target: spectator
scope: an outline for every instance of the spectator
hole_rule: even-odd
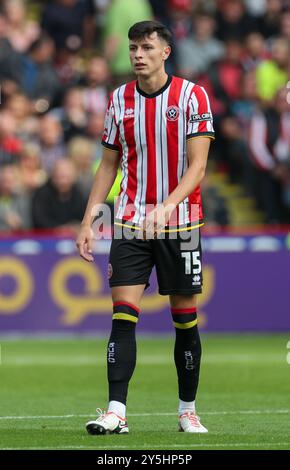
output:
[[[245,39],[245,53],[242,62],[244,69],[247,71],[255,69],[261,62],[269,58],[269,53],[268,53],[265,40],[262,35],[258,32],[251,32]]]
[[[165,24],[172,33],[172,41],[173,41],[171,54],[170,55],[166,62],[166,71],[171,74],[173,74],[177,67],[178,61],[177,63],[176,51],[179,43],[189,37],[192,32],[192,16],[194,8],[194,2],[191,0],[168,0],[168,4],[166,10],[166,20]]]
[[[240,98],[231,102],[229,109],[229,115],[224,119],[222,119],[220,126],[221,128],[219,145],[222,152],[222,161],[227,163],[229,175],[232,182],[237,182],[242,184],[247,195],[254,196],[255,180],[254,171],[246,142],[249,134],[249,129],[252,117],[256,109],[257,103],[257,96],[255,75],[255,71],[249,71],[242,76],[241,81],[241,93]]]
[[[94,178],[93,163],[95,156],[95,146],[92,140],[84,137],[75,137],[69,142],[68,147],[68,155],[69,159],[73,162],[76,169],[77,179],[77,184],[83,195],[86,200],[88,198]]]
[[[290,11],[288,10],[283,13],[281,17],[280,30],[280,35],[289,41],[290,41]]]
[[[102,144],[101,144],[103,132],[105,117],[105,113],[92,113],[88,115],[88,121],[86,130],[86,134],[89,138],[94,140],[95,144],[95,155],[94,162],[96,163],[100,158],[102,154]]]
[[[1,168],[0,177],[0,230],[5,231],[13,231],[22,229],[26,229],[30,227],[30,209],[29,200],[25,195],[20,193],[17,190],[16,175],[15,167],[11,165],[6,165]]]
[[[220,132],[220,145],[223,151],[222,156],[222,161],[227,167],[228,173],[231,183],[242,183],[246,187],[246,182],[249,178],[247,171],[249,167],[249,161],[246,142],[245,141],[242,128],[237,118],[231,114],[228,114],[221,120],[219,132]]]
[[[241,162],[243,153],[246,145],[243,140],[242,129],[237,120],[233,115],[232,107],[233,103],[241,99],[241,86],[243,74],[244,73],[241,61],[243,50],[242,45],[236,40],[231,39],[225,43],[225,55],[223,59],[212,64],[206,73],[200,76],[198,84],[204,86],[207,91],[212,107],[212,111],[215,117],[215,129],[217,138],[215,144],[216,159],[218,163],[219,168],[225,168],[229,173],[232,182],[237,181],[241,176],[239,172],[235,175],[236,170],[241,168]]]
[[[75,86],[80,82],[83,71],[83,60],[80,54],[80,47],[72,47],[68,45],[57,49],[54,59],[54,68],[56,72],[58,78],[61,84],[62,88],[67,87]]]
[[[194,17],[193,24],[193,29],[194,33],[189,37],[184,39],[177,44],[177,58],[178,66],[181,76],[192,80],[202,73],[206,72],[211,63],[220,59],[221,59],[224,54],[224,46],[220,41],[213,37],[215,26],[215,21],[210,15],[203,13],[199,13]]]
[[[99,114],[91,114],[89,118],[87,129],[87,135],[93,139],[95,144],[95,155],[93,161],[93,174],[96,172],[101,162],[102,148],[101,142],[103,133],[104,122],[105,114],[97,113]],[[118,196],[122,179],[122,173],[119,167],[115,181],[107,197],[106,203],[110,206],[111,210],[112,220],[112,224],[113,222],[114,198]]]
[[[29,143],[25,143],[19,159],[17,167],[19,175],[18,177],[20,186],[23,193],[30,195],[39,187],[44,184],[47,178],[45,171],[41,168],[40,148],[37,144],[30,141]]]
[[[94,36],[94,19],[95,9],[92,1],[88,0],[55,0],[52,2],[47,3],[42,16],[42,27],[50,36],[54,41],[57,49],[62,48],[66,46],[75,48],[86,47],[90,48],[93,46]]]
[[[169,18],[168,15],[168,0],[149,0],[153,15],[156,19],[164,24],[168,25]]]
[[[108,94],[108,85],[110,82],[110,74],[108,64],[104,58],[100,56],[94,56],[89,62],[86,70],[84,79],[82,84],[85,86],[84,93],[84,105],[86,112],[93,113],[105,113],[107,108]]]
[[[21,53],[25,53],[30,47],[33,42],[37,39],[40,34],[40,29],[37,23],[27,19],[26,6],[24,0],[3,0],[3,11],[7,24],[7,31],[6,36],[14,50]]]
[[[114,77],[114,86],[117,86],[121,83],[126,82],[135,77],[132,74],[131,67],[128,55],[128,38],[127,36],[129,27],[133,24],[144,19],[149,20],[152,18],[152,12],[148,0],[118,0],[113,0],[108,10],[105,37],[105,56],[109,63]]]
[[[217,21],[217,28],[216,35],[219,40],[225,41],[230,39],[234,39],[240,41],[244,40],[247,34],[251,32],[256,30],[256,26],[254,18],[247,13],[245,7],[243,0],[225,0],[220,3],[220,8],[217,13],[216,17]]]
[[[22,141],[16,137],[16,122],[12,114],[8,110],[0,112],[0,167],[4,164],[11,164],[17,161],[20,153],[22,149]]]
[[[246,140],[248,133],[250,122],[253,115],[255,111],[257,103],[257,98],[256,79],[255,72],[256,71],[252,70],[247,72],[242,75],[241,80],[241,93],[239,99],[232,101],[229,108],[231,113],[235,116],[243,132],[243,138]]]
[[[41,162],[42,166],[47,173],[50,174],[57,160],[58,160],[65,156],[66,151],[63,139],[63,131],[61,125],[59,121],[56,117],[51,114],[48,114],[41,118],[39,128],[39,143],[41,150]]]
[[[78,86],[74,86],[67,90],[64,96],[63,103],[62,107],[54,109],[51,114],[61,123],[62,128],[64,137],[64,141],[67,142],[73,137],[85,134],[85,130],[87,123],[87,114],[85,110],[84,99],[84,89]]]
[[[55,163],[51,177],[45,185],[36,190],[33,197],[32,204],[32,215],[34,228],[40,228],[44,229],[53,228],[64,228],[62,227],[72,228],[81,221],[85,208],[85,200],[82,195],[76,184],[76,173],[72,162],[68,159],[61,159]]]
[[[225,44],[225,56],[220,60],[212,64],[209,68],[206,73],[201,76],[199,80],[199,84],[205,87],[208,93],[211,102],[213,114],[214,114],[218,120],[222,115],[226,114],[229,110],[230,105],[233,100],[239,99],[241,91],[240,88],[243,72],[242,62],[241,62],[243,51],[242,45],[236,40],[228,40]]]
[[[47,35],[43,35],[33,42],[27,54],[8,57],[2,62],[3,69],[2,74],[2,78],[15,82],[30,99],[34,101],[34,107],[37,112],[42,112],[48,109],[56,98],[59,91],[60,85],[58,79],[51,63],[54,51],[54,46],[52,41]]]
[[[275,96],[280,88],[286,85],[289,76],[290,48],[288,41],[282,37],[274,39],[272,47],[272,59],[263,61],[257,68],[256,73],[258,95],[266,104],[270,104],[271,101]]]
[[[7,37],[7,23],[5,17],[0,13],[0,73],[2,102],[7,97],[18,91],[18,84],[14,81],[14,77],[11,78],[9,73],[7,73],[7,68],[12,67],[18,63],[19,57],[18,53],[13,49],[11,44]]]
[[[27,141],[35,138],[38,132],[39,122],[36,116],[31,114],[31,103],[25,94],[20,92],[16,92],[7,99],[5,103],[5,109],[9,111],[13,117],[16,123],[15,134],[18,138],[24,141]]]
[[[189,37],[192,32],[192,17],[194,9],[194,2],[191,0],[169,0],[167,8],[169,21],[168,25],[173,34],[173,40],[177,43]]]
[[[274,223],[285,222],[289,216],[289,212],[285,214],[285,208],[283,202],[283,191],[288,191],[290,179],[289,171],[290,157],[290,105],[287,99],[288,90],[284,88],[277,93],[271,106],[264,110],[260,109],[254,115],[251,121],[249,141],[250,150],[252,155],[257,174],[257,197],[263,209],[266,213],[268,223]]]
[[[265,14],[261,16],[258,20],[256,29],[267,39],[275,37],[279,35],[280,24],[281,20],[282,4],[282,0],[266,0],[266,10]]]

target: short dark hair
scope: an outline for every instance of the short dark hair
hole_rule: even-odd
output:
[[[139,40],[155,32],[157,33],[158,37],[162,39],[170,45],[172,44],[172,35],[170,31],[161,23],[157,21],[142,21],[136,23],[132,26],[130,28],[128,32],[128,38],[131,40]]]

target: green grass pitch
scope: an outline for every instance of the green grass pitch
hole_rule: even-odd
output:
[[[106,340],[101,338],[14,339],[1,341],[0,394],[0,449],[74,449],[117,450],[136,449],[140,450],[249,449],[290,449],[290,366],[287,362],[287,344],[290,339],[290,335],[255,336],[251,335],[202,335],[203,345],[203,362],[197,403],[202,422],[210,431],[205,435],[194,435],[177,432],[177,388],[175,367],[173,363],[173,337],[138,338],[138,362],[129,392],[128,411],[129,435],[91,436],[86,433],[84,423],[94,416],[95,407],[106,407]]]

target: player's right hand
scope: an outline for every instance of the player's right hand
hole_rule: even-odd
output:
[[[80,256],[85,260],[89,262],[95,261],[94,260],[92,253],[92,245],[94,237],[92,228],[88,225],[81,225],[81,227],[76,241],[76,245],[78,249]]]

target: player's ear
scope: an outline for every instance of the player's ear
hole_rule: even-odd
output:
[[[163,60],[167,60],[167,59],[169,56],[171,52],[171,48],[169,45],[165,47],[163,53]]]

